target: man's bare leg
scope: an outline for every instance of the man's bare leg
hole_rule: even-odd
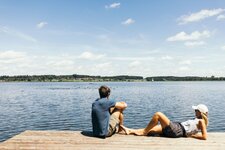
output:
[[[123,125],[124,117],[122,112],[124,111],[119,109],[118,109],[114,107],[110,109],[111,115],[114,114],[112,115],[117,116],[115,117],[119,119],[119,126],[118,132],[122,134],[124,134],[123,130],[120,126]]]
[[[120,127],[123,125],[124,117],[122,111],[119,116],[119,131],[117,132],[121,133],[125,133],[121,131],[123,131],[124,130]]]

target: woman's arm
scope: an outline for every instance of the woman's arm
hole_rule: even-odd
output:
[[[202,120],[200,120],[198,125],[200,130],[201,130],[201,134],[199,134],[191,135],[191,137],[202,140],[206,140],[207,138],[207,131],[206,126],[204,120],[200,119]]]

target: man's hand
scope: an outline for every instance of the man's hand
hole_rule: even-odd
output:
[[[115,108],[116,107],[118,109],[125,109],[127,106],[128,105],[124,102],[116,102]]]

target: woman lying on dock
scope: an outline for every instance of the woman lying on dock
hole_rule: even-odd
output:
[[[166,137],[171,137],[175,138],[180,137],[191,137],[199,139],[206,140],[207,138],[207,128],[206,130],[208,123],[208,107],[202,104],[200,104],[196,106],[191,107],[195,110],[195,114],[196,118],[195,119],[186,121],[181,123],[177,122],[173,122],[168,119],[163,113],[159,112],[155,113],[146,128],[142,129],[131,129],[124,126],[121,126],[124,130],[127,135],[131,134],[138,135],[142,136],[152,134],[161,134]],[[201,130],[201,134],[197,134],[199,130]],[[159,126],[158,122],[160,122]]]

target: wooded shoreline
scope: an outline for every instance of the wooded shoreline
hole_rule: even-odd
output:
[[[182,77],[174,76],[154,76],[143,78],[145,77],[139,76],[130,76],[126,75],[112,76],[98,76],[84,75],[80,75],[74,74],[72,75],[25,75],[9,76],[3,75],[5,76],[0,76],[0,82],[140,82],[151,81],[149,82],[156,81],[225,81],[225,77],[217,77],[213,76],[209,77],[187,76]]]

